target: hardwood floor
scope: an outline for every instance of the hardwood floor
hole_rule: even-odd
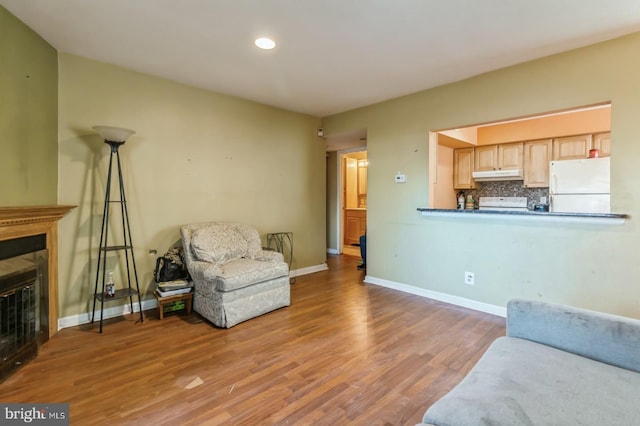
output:
[[[504,319],[381,287],[362,283],[364,272],[356,270],[356,256],[328,256],[330,270],[300,277],[292,287],[292,305],[228,329],[217,329],[196,314],[170,314],[160,321],[156,310],[146,311],[144,323],[135,324],[136,315],[107,321],[102,335],[97,333],[97,326],[81,326],[62,330],[40,349],[39,355],[0,385],[0,402],[69,402],[71,425],[131,424],[212,425],[307,425],[413,425],[420,422],[425,410],[461,380],[491,342],[506,331]]]

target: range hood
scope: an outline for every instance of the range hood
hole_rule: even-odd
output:
[[[523,169],[513,169],[511,170],[501,170],[481,171],[473,172],[472,175],[473,179],[477,181],[496,181],[519,180],[523,180]]]

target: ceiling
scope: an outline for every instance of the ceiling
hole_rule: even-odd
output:
[[[114,64],[213,91],[240,97],[289,110],[322,117],[463,79],[507,66],[616,37],[640,30],[640,0],[368,0],[364,1],[320,0],[0,0],[1,4],[60,51]],[[278,45],[271,51],[258,50],[252,43],[259,36],[272,37]]]

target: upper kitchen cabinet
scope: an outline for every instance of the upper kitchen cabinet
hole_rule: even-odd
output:
[[[552,139],[542,139],[544,140],[529,141],[524,143],[524,187],[531,188],[540,188],[549,186],[549,164],[552,154]]]
[[[516,143],[510,143],[475,147],[475,171],[510,170],[523,169],[523,148],[524,144],[521,141]]]
[[[519,143],[498,144],[498,170],[506,170],[523,169],[523,142],[517,142]]]
[[[584,134],[586,135],[581,135],[558,138],[553,139],[553,161],[587,158],[589,151],[592,147],[592,134]]]
[[[475,147],[474,171],[489,171],[496,170],[498,166],[497,159],[498,161],[497,145],[490,145],[486,146]]]
[[[592,149],[599,149],[599,157],[606,157],[611,155],[611,135],[610,131],[605,133],[599,133],[593,135],[593,144]]]
[[[454,166],[453,170],[454,178],[453,176],[454,189],[468,189],[475,188],[475,182],[473,179],[472,174],[474,170],[474,148],[462,148],[454,150]]]

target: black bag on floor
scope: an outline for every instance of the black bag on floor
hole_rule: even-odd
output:
[[[154,279],[156,283],[190,279],[183,257],[183,251],[182,247],[171,247],[164,256],[157,258],[156,265],[154,272]]]

